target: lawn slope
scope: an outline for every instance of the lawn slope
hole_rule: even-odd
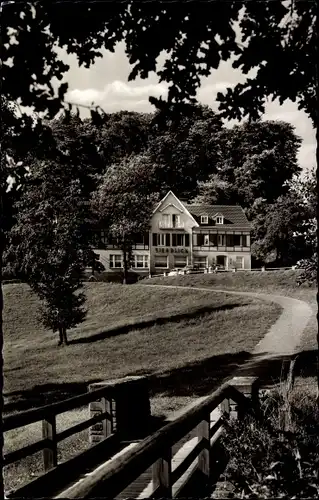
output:
[[[193,290],[158,289],[146,287],[116,285],[104,283],[91,283],[86,285],[88,313],[86,322],[69,332],[70,346],[57,348],[57,335],[45,330],[36,320],[40,303],[25,284],[5,285],[4,290],[5,307],[4,312],[4,384],[5,412],[15,412],[66,398],[85,392],[89,383],[134,374],[144,374],[149,376],[151,395],[152,414],[158,417],[180,408],[200,395],[209,393],[227,376],[249,357],[249,353],[279,316],[281,309],[276,305],[244,297]],[[42,456],[40,452],[4,469],[4,478],[6,490],[17,487],[42,471]],[[41,421],[6,433],[4,445],[6,453],[41,439]],[[88,447],[88,431],[84,431],[59,443],[59,460],[66,460]],[[57,422],[58,431],[62,431],[88,417],[88,407],[59,415]]]
[[[313,311],[313,315],[304,332],[303,341],[301,348],[304,352],[317,349],[316,338],[318,327],[316,316],[318,307],[316,298],[317,288],[315,284],[309,286],[305,284],[298,286],[297,282],[297,278],[301,271],[299,270],[279,270],[277,271],[256,272],[242,271],[235,273],[231,272],[212,274],[198,274],[182,276],[166,277],[161,277],[143,280],[142,284],[155,284],[176,285],[194,287],[205,287],[226,290],[256,292],[283,295],[305,301],[310,305]]]
[[[5,403],[10,403],[6,410],[21,409],[85,392],[87,384],[94,381],[110,379],[132,374],[147,374],[166,373],[212,359],[217,372],[220,356],[224,366],[229,364],[229,357],[250,352],[278,317],[281,309],[274,305],[251,299],[222,294],[189,290],[172,290],[98,283],[86,284],[88,315],[84,323],[70,332],[69,337],[72,345],[57,348],[57,336],[43,329],[36,320],[39,303],[26,284],[5,285],[4,336],[4,385]],[[196,392],[195,380],[193,391]]]

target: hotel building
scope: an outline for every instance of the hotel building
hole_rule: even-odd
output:
[[[155,274],[166,272],[174,268],[182,268],[188,265],[203,268],[207,268],[214,265],[226,270],[237,269],[251,269],[250,233],[251,227],[241,206],[221,205],[199,205],[182,203],[170,190],[156,207],[150,217],[150,229],[149,233],[137,239],[133,249],[133,255],[132,270],[142,275]],[[102,229],[98,234],[96,252],[107,273],[115,273],[123,270],[123,259],[121,250],[115,244],[108,241],[106,233]]]

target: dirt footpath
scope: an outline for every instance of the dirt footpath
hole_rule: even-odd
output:
[[[201,287],[190,287],[194,290],[218,293],[224,293],[245,296],[279,304],[284,309],[278,319],[272,326],[262,340],[256,346],[252,353],[254,355],[258,355],[259,359],[283,356],[290,356],[298,352],[298,348],[301,342],[304,330],[313,313],[310,305],[303,301],[289,297],[277,295],[253,292],[242,292],[230,290],[225,290]],[[164,285],[144,285],[147,286],[157,286],[169,288],[174,288],[189,289],[189,287]]]

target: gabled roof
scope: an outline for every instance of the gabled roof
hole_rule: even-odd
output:
[[[196,227],[197,226],[200,224],[197,221],[189,211],[188,212],[187,206],[185,203],[181,202],[175,194],[170,190],[164,197],[157,205],[153,211],[153,215],[159,209],[166,199],[170,194],[174,197],[177,202],[181,204],[181,205],[184,209],[186,214],[194,221]]]
[[[190,212],[195,219],[200,225],[200,219],[201,215],[207,215],[210,219],[211,224],[205,224],[205,227],[215,226],[212,219],[217,215],[222,215],[224,218],[224,224],[217,224],[218,228],[229,228],[245,230],[251,230],[251,225],[246,216],[241,206],[237,205],[208,205],[184,204],[185,208]]]
[[[168,204],[164,206],[164,207],[159,210],[161,212],[168,208],[168,207],[172,206],[178,210],[178,211],[183,212],[183,210],[178,207],[174,204],[172,203],[168,203]]]

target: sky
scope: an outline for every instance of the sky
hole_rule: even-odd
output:
[[[146,80],[138,79],[128,82],[128,76],[131,70],[125,51],[125,46],[122,42],[117,45],[114,53],[102,49],[103,57],[96,60],[95,64],[88,69],[78,66],[76,56],[67,54],[63,49],[58,49],[59,55],[64,62],[69,64],[70,68],[64,79],[69,85],[67,98],[70,102],[89,105],[93,103],[102,107],[105,112],[113,112],[123,110],[142,112],[151,112],[155,110],[148,100],[149,96],[165,96],[167,87],[164,83],[160,83],[156,73],[152,72]],[[296,103],[288,100],[281,105],[277,101],[267,103],[263,120],[281,120],[291,123],[295,128],[296,134],[301,137],[302,141],[298,156],[300,166],[304,169],[315,167],[315,133],[311,121],[303,111],[299,111]],[[245,80],[247,76],[242,74],[240,70],[232,68],[231,61],[223,61],[217,70],[213,70],[210,76],[202,78],[197,94],[198,101],[209,106],[217,112],[216,94],[230,86]],[[157,61],[157,69],[162,66],[165,59],[165,53],[161,53]],[[233,122],[225,122],[225,126],[232,126]]]

